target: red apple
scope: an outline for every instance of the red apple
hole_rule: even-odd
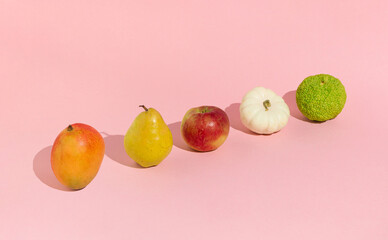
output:
[[[181,133],[183,138],[188,145],[195,150],[200,151],[211,151],[216,149],[223,144],[226,139],[228,135],[230,126],[228,117],[226,113],[221,109],[217,107],[213,106],[199,106],[201,107],[192,108],[186,112],[181,124]]]

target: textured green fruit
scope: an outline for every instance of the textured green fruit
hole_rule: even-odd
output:
[[[319,75],[310,76],[303,80],[303,81],[299,86],[296,92],[296,98],[297,106],[304,116],[311,120],[318,121],[324,121],[335,118],[342,110],[345,104],[346,100],[346,92],[344,87],[340,81],[336,78],[330,75],[326,74],[317,74]]]

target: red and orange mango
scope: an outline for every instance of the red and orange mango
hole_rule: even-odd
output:
[[[84,188],[92,181],[97,174],[101,165],[105,150],[104,140],[98,131],[92,127],[81,123],[76,123],[69,126],[58,135],[53,145],[51,155],[51,163],[52,169],[57,179],[64,185],[75,190]]]

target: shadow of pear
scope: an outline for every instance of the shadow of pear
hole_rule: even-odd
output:
[[[47,146],[40,151],[36,154],[33,160],[33,170],[35,174],[41,182],[42,182],[48,186],[55,189],[65,191],[76,191],[78,190],[73,190],[63,185],[57,180],[51,167],[51,152],[52,146]]]
[[[107,136],[104,138],[105,144],[105,155],[107,156],[114,161],[123,165],[134,168],[142,168],[140,169],[144,168],[138,164],[132,159],[129,157],[125,150],[124,145],[124,136],[122,135],[111,135],[104,133]]]
[[[190,148],[183,139],[182,137],[180,127],[181,129],[181,121],[177,122],[175,122],[168,125],[168,127],[170,130],[172,134],[173,140],[173,144],[174,146],[183,150],[189,151],[192,152],[196,152],[196,151]]]

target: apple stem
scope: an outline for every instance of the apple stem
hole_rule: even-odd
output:
[[[141,107],[146,111],[148,111],[148,108],[143,105],[139,105],[139,107]]]
[[[72,131],[73,129],[72,125],[70,125],[67,127],[67,131]]]
[[[265,111],[268,111],[269,109],[270,106],[271,108],[271,104],[269,100],[268,99],[264,101],[263,104],[265,108]]]

